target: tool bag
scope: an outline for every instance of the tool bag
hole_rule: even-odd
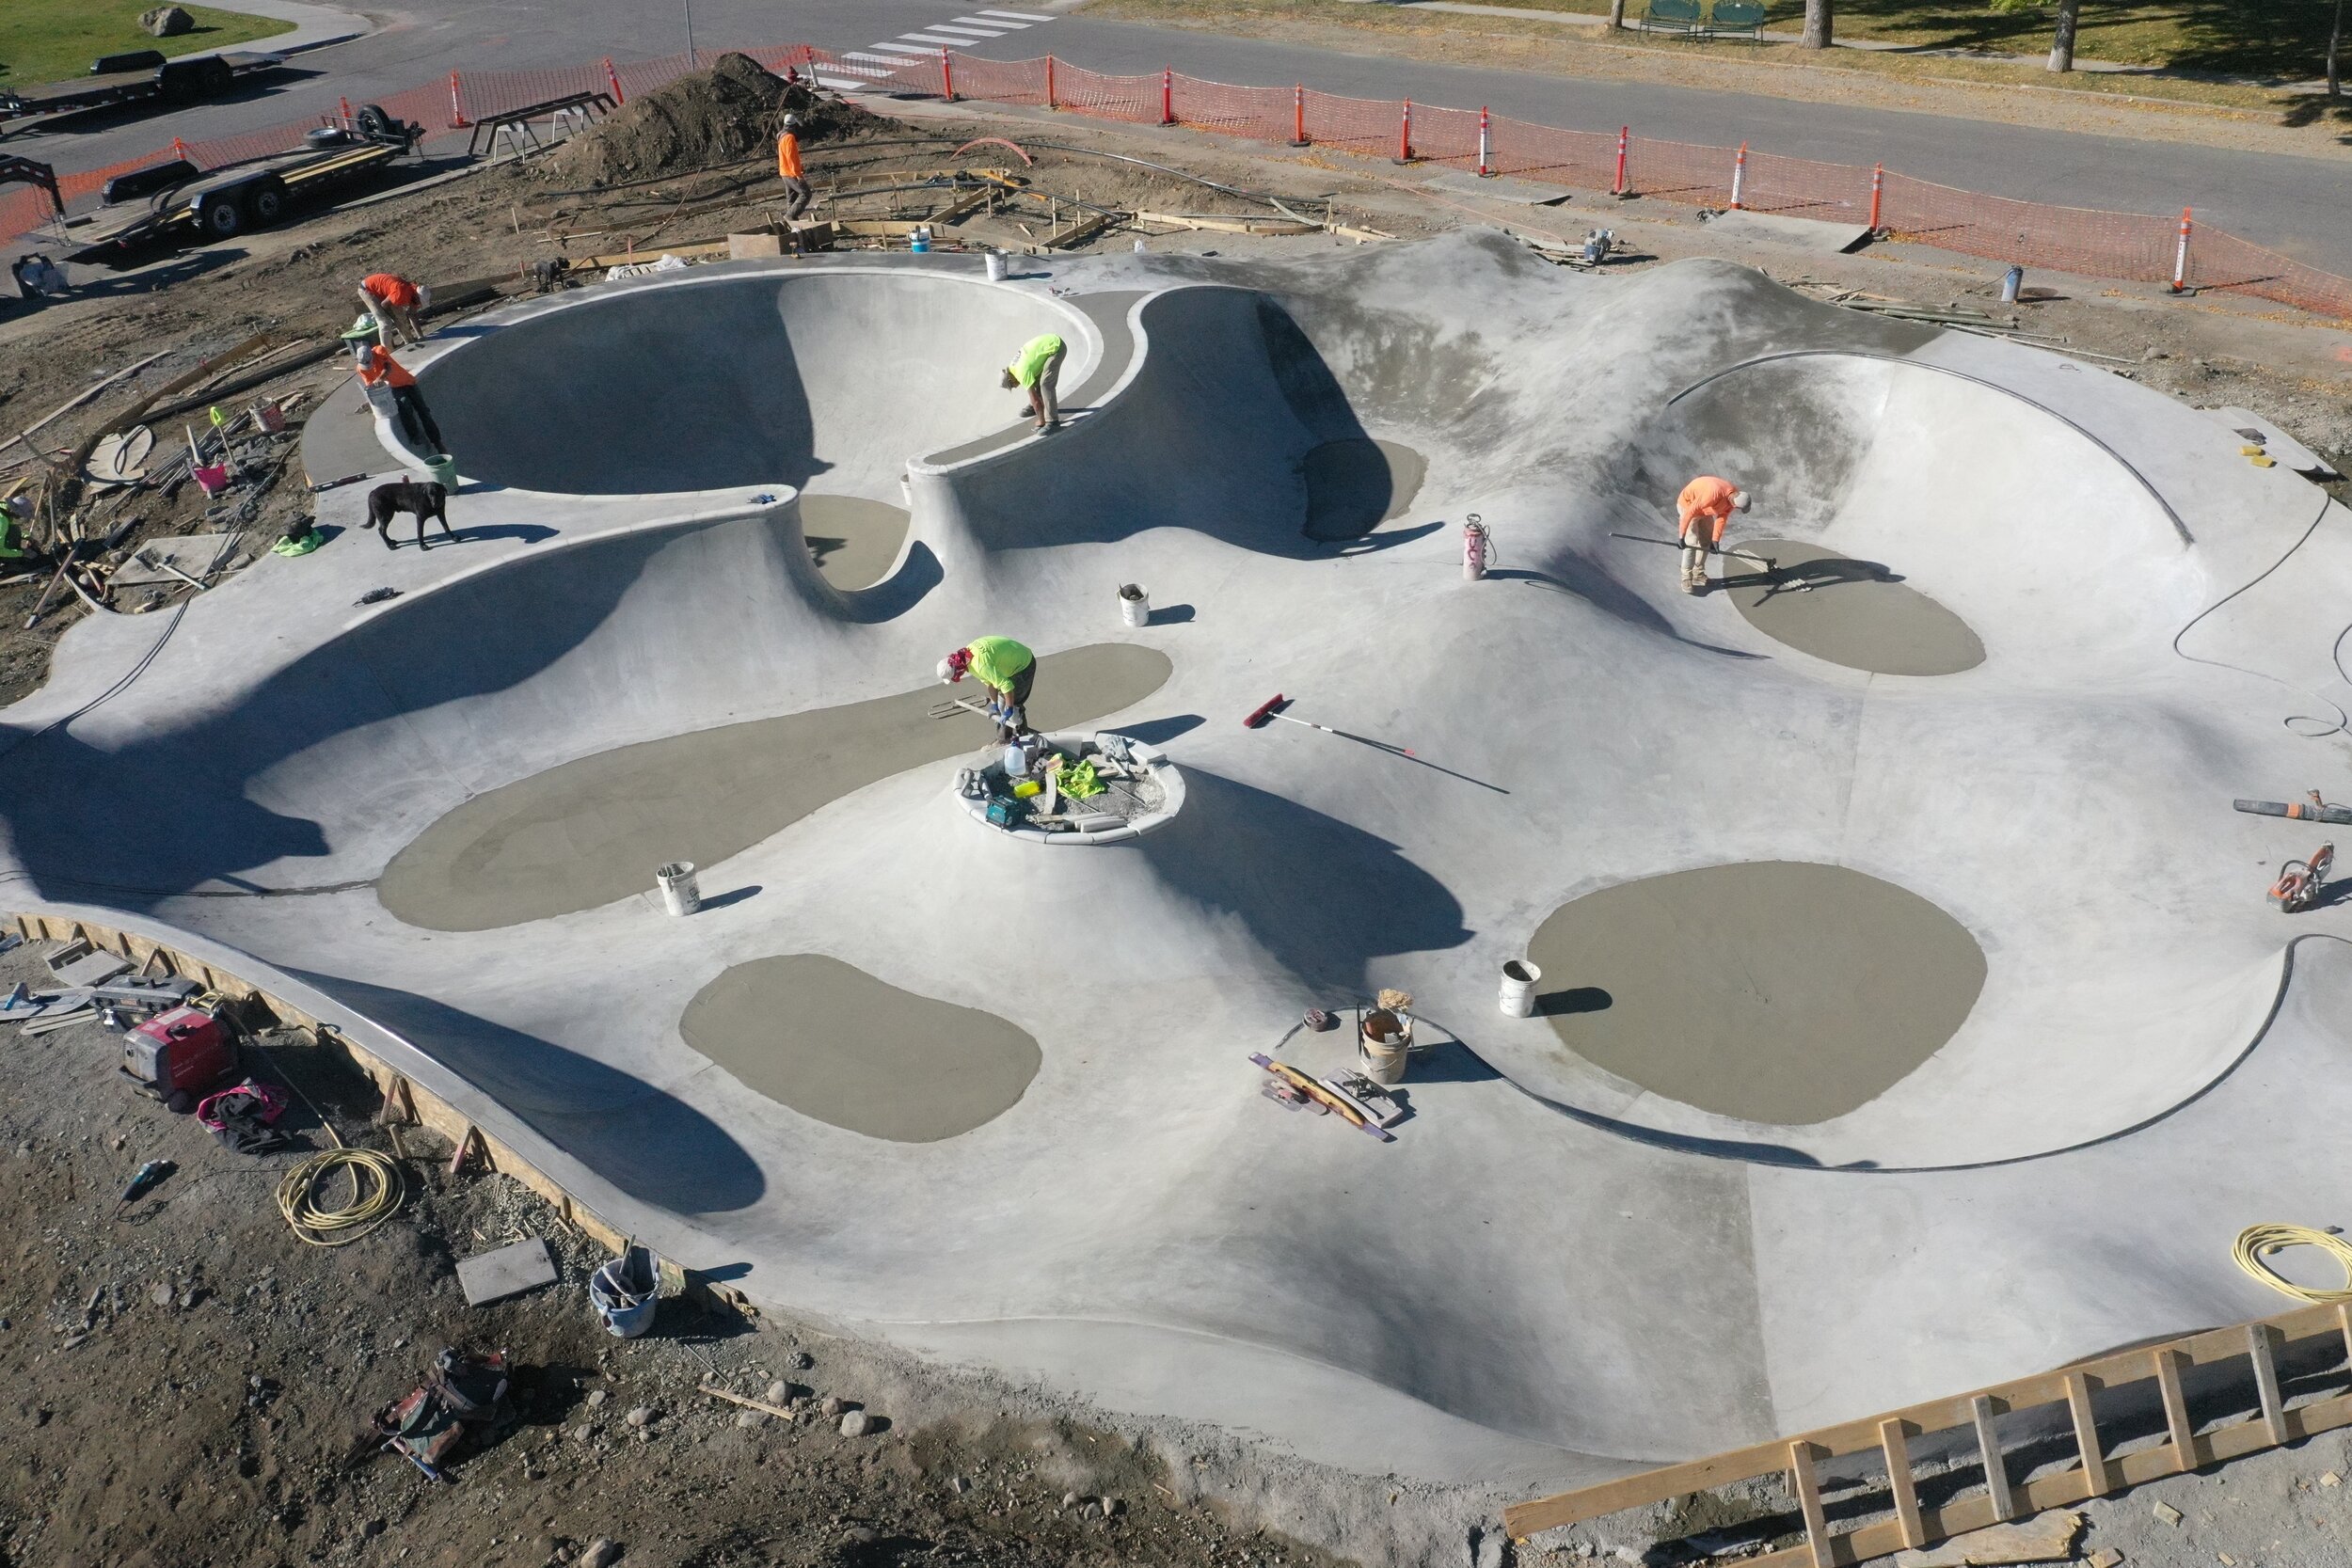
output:
[[[504,1352],[478,1354],[445,1348],[425,1383],[375,1416],[373,1424],[389,1449],[402,1453],[435,1474],[459,1452],[469,1437],[489,1437],[514,1419]]]
[[[286,1095],[278,1087],[249,1078],[233,1087],[209,1096],[198,1103],[196,1116],[230,1149],[247,1154],[268,1153],[289,1147],[293,1140],[275,1127],[288,1105]]]

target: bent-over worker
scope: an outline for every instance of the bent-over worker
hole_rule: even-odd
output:
[[[1681,491],[1677,501],[1681,545],[1681,587],[1686,594],[1704,594],[1707,585],[1706,558],[1720,546],[1724,528],[1733,511],[1746,512],[1751,501],[1747,494],[1726,480],[1709,475],[1692,479]]]
[[[380,388],[388,390],[403,437],[423,456],[447,455],[447,449],[440,432],[419,390],[414,375],[397,362],[382,344],[368,345],[363,341],[356,345],[358,377],[371,393]]]
[[[1057,430],[1060,426],[1057,397],[1058,373],[1066,356],[1066,344],[1060,336],[1049,333],[1038,336],[1025,344],[1014,360],[1004,372],[1000,385],[1007,389],[1025,389],[1029,406],[1039,431]]]
[[[1029,729],[1025,708],[1034,682],[1037,660],[1029,648],[1007,637],[983,636],[942,659],[936,670],[943,682],[954,685],[969,673],[992,691],[989,715],[998,724],[998,743],[1007,743]]]
[[[798,115],[788,114],[783,118],[782,130],[776,143],[778,172],[784,185],[787,222],[795,221],[808,209],[812,199],[811,188],[805,175],[798,134],[802,122]]]
[[[410,345],[421,341],[423,337],[417,312],[430,304],[430,286],[415,283],[388,271],[369,275],[361,280],[357,293],[363,309],[375,325],[379,346],[392,348],[395,325]]]

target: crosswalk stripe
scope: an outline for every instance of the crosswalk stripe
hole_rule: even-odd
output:
[[[984,16],[995,16],[1018,19],[1030,22],[1046,22],[1053,19],[1050,15],[1035,13],[1017,12],[984,8],[977,13]]]
[[[935,33],[943,33],[977,40],[1007,36],[1000,30],[974,26],[934,24],[930,25],[929,31]]]
[[[954,19],[959,23],[972,25],[992,27],[1002,30],[1024,30],[1032,24],[975,15]]]
[[[868,61],[882,65],[895,67],[902,63],[901,59],[889,55],[852,51],[844,53],[843,59]]]
[[[947,46],[962,44],[971,40],[962,38],[932,35],[919,32],[912,32],[898,35],[899,39],[917,43],[925,43],[936,46]]]
[[[828,69],[867,78],[887,78],[893,75],[893,71],[837,61]]]
[[[930,49],[887,42],[878,42],[870,46],[874,50],[883,51],[895,55],[930,55],[935,52]]]
[[[831,76],[820,73],[814,78],[819,86],[836,90],[858,90],[871,85],[865,81],[853,78]]]

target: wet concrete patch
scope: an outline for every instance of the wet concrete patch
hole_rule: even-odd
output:
[[[1395,442],[1357,437],[1326,442],[1311,450],[1302,462],[1309,500],[1305,532],[1317,541],[1338,541],[1359,538],[1404,514],[1415,498],[1425,475],[1426,460],[1413,449]]]
[[[1831,1119],[1869,1102],[1927,1061],[1962,1026],[1983,986],[1987,963],[1971,933],[1937,906],[1899,886],[1842,866],[1758,861],[1704,867],[1607,887],[1565,905],[1541,925],[1528,949],[1549,988],[1538,1003],[1564,1045],[1588,1061],[1653,1093],[1716,1114],[1772,1125],[1804,1126]]]
[[[803,494],[798,501],[803,534],[820,574],[835,588],[852,592],[881,581],[896,559],[909,526],[909,513],[898,506],[851,496]]]
[[[1740,543],[1739,547],[1774,562],[1770,572],[1731,557],[1724,564],[1734,569],[1722,586],[1742,616],[1758,630],[1789,647],[1846,667],[1878,673],[1924,676],[1956,673],[1982,664],[1986,653],[1980,641],[1964,621],[1926,594],[1903,583],[1899,574],[1881,563],[1851,559],[1809,544],[1769,540]]]
[[[875,1138],[921,1144],[951,1137],[986,1124],[1018,1102],[1042,1062],[1034,1037],[1000,1017],[903,990],[840,960],[819,955],[787,955],[757,959],[727,969],[693,997],[679,1022],[685,1042],[755,1090],[813,1119]]]
[[[992,726],[976,715],[930,719],[943,689],[927,686],[894,696],[690,733],[589,755],[473,798],[440,818],[394,857],[376,884],[383,908],[408,925],[437,930],[486,930],[596,907],[650,889],[656,865],[675,859],[713,867],[842,796],[889,776],[976,750],[990,740]],[[1029,709],[1030,720],[1044,731],[1073,728],[1128,707],[1162,687],[1173,669],[1166,654],[1133,643],[1090,645],[1041,657]]]

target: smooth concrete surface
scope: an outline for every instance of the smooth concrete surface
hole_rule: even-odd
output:
[[[1783,1127],[1819,1123],[1857,1110],[1909,1075],[1957,1032],[1982,989],[1987,964],[1972,935],[1947,913],[1901,888],[1843,866],[1784,862],[1753,862],[1695,868],[1591,892],[1556,911],[1534,933],[1528,951],[1546,977],[1537,1006],[1568,1052],[1642,1088],[1717,1115]]]
[[[1776,539],[1737,539],[1731,546],[1763,558],[1769,566],[1730,555],[1717,558],[1722,576],[1711,591],[1724,593],[1749,625],[1784,645],[1848,668],[1884,674],[1931,676],[1959,673],[1984,662],[1985,648],[1968,625],[1883,562],[1857,561],[1814,545]]]
[[[850,267],[778,271],[731,269],[660,290],[580,291],[486,330],[420,373],[419,383],[466,477],[496,484],[571,495],[714,490],[771,483],[895,501],[898,472],[909,453],[945,448],[1015,421],[1019,407],[997,385],[1000,371],[1031,337],[1055,331],[1071,346],[1063,375],[1077,384],[1103,355],[1086,319],[1044,293],[939,269],[875,274]]]
[[[1017,1104],[1042,1062],[1037,1040],[1000,1017],[902,990],[834,958],[799,953],[758,959],[728,969],[693,996],[678,1025],[685,1043],[723,1067],[747,1086],[808,1117],[869,1137],[903,1143],[930,1143],[973,1131]]]
[[[836,799],[912,768],[977,751],[993,738],[989,721],[971,713],[931,719],[933,705],[961,692],[933,684],[888,697],[668,736],[582,757],[469,800],[434,824],[389,861],[376,885],[385,910],[411,926],[441,931],[476,931],[573,912],[644,891],[656,865],[677,860],[713,868]],[[1050,729],[1087,723],[1135,705],[1167,682],[1170,660],[1156,649],[1113,642],[1041,656],[1029,705],[1032,724]],[[706,880],[706,896],[728,893]]]
[[[882,580],[898,559],[907,535],[910,516],[903,507],[854,496],[802,494],[798,502],[803,533],[818,572],[834,587],[847,591],[866,589]]]
[[[2260,893],[2309,834],[2227,810],[2231,797],[2325,777],[2352,696],[2332,657],[2352,600],[2347,514],[2292,473],[2245,465],[2230,430],[2127,379],[2016,345],[1862,318],[1712,261],[1585,277],[1488,234],[1269,261],[1105,255],[1002,285],[1104,343],[1104,391],[1065,432],[953,455],[1005,424],[1002,396],[963,371],[995,338],[970,332],[907,406],[799,366],[814,397],[866,399],[866,435],[795,449],[837,464],[804,487],[907,506],[908,535],[881,582],[845,593],[814,566],[789,471],[685,496],[468,486],[458,547],[387,553],[358,531],[364,486],[318,498],[335,542],[299,562],[266,558],[172,614],[86,617],[61,638],[49,684],[0,715],[0,866],[16,904],[162,935],[348,1031],[564,1182],[612,1223],[792,1310],[1149,1417],[1198,1420],[1372,1476],[1534,1487],[1716,1450],[2276,1306],[2227,1255],[2248,1215],[2324,1213],[2352,1195],[2309,1154],[2340,1127],[2350,909],[2282,918]],[[618,845],[605,901],[454,937],[388,916],[377,884],[402,851],[467,803],[626,752],[889,700],[928,705],[940,654],[988,630],[1058,652],[1112,641],[1167,658],[1165,680],[1106,721],[1166,750],[1187,782],[1185,811],[1135,845],[1056,855],[975,831],[952,797],[953,757],[817,779],[799,816],[710,824],[701,913],[673,920],[649,894],[665,844]],[[1984,955],[1983,990],[1948,1040],[1873,1099],[1817,1123],[1776,1125],[1661,1094],[1564,1049],[1551,1018],[1502,1015],[1495,978],[1556,911],[1593,894],[1707,867],[1776,862],[1844,868],[1944,911]],[[690,1046],[678,1026],[694,995],[735,966],[820,954],[909,994],[995,1016],[1039,1044],[1037,1075],[1001,1116],[930,1144],[880,1140],[790,1111]],[[1984,661],[1931,679],[1849,670],[1767,637],[1723,594],[1682,595],[1664,531],[1679,484],[1711,470],[1756,495],[1741,531],[1886,566],[1977,633]],[[1265,1103],[1252,1049],[1337,1069],[1344,1041],[1286,1030],[1386,985],[1459,1040],[1415,1068],[1412,1117],[1386,1146]],[[552,378],[498,343],[548,316],[770,274],[769,309],[816,273],[864,320],[943,269],[829,262],[731,264],[507,307],[418,356],[525,409]],[[1306,538],[1308,452],[1352,438],[1405,444],[1429,460],[1410,511],[1343,547]],[[1389,746],[1240,719],[1279,689],[1305,717]],[[1502,563],[1465,583],[1457,526],[1475,510]],[[1114,589],[1132,580],[1164,613],[1122,629]],[[1081,300],[1120,294],[1124,359]],[[1024,934],[1016,974],[980,932]]]
[[[1307,452],[1302,465],[1308,500],[1305,532],[1318,542],[1357,539],[1403,515],[1418,495],[1427,468],[1422,455],[1399,442],[1355,437],[1327,442]]]

